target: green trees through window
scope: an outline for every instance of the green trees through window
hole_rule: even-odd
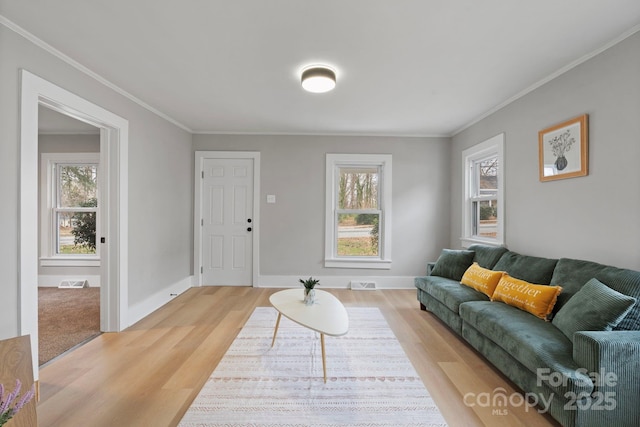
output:
[[[97,164],[57,164],[57,179],[56,204],[54,210],[57,226],[57,254],[96,254],[96,237],[97,195]]]
[[[379,223],[381,214],[379,196],[379,167],[339,167],[338,208],[338,243],[337,252],[338,256],[379,256]]]

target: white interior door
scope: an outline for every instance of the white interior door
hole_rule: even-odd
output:
[[[254,190],[253,186],[254,160],[245,158],[203,159],[202,212],[203,216],[202,221],[202,284],[218,286],[252,286],[253,222],[253,208]]]

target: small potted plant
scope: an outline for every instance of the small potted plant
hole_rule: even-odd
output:
[[[300,279],[299,281],[303,284],[304,288],[304,300],[305,305],[313,305],[315,301],[315,287],[320,281],[311,277],[306,280]]]

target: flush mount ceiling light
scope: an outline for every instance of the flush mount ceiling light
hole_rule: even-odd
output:
[[[336,82],[336,75],[333,69],[324,65],[313,65],[302,69],[301,80],[302,87],[307,91],[315,93],[320,93],[327,92],[335,88]]]

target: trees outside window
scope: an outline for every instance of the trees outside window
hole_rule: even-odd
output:
[[[327,159],[327,172],[325,266],[330,267],[361,268],[390,268],[391,253],[391,230],[390,226],[391,210],[391,155],[382,155],[328,154]]]
[[[378,256],[380,252],[379,247],[379,223],[381,214],[378,198],[378,187],[380,172],[378,167],[355,168],[347,167],[338,167],[339,180],[337,217],[338,215],[337,256]]]
[[[96,233],[99,221],[98,214],[99,198],[99,153],[43,153],[41,165],[41,225],[40,229],[41,243],[41,265],[99,265],[99,245],[96,245]]]
[[[56,164],[57,189],[56,194],[56,206],[52,209],[57,220],[56,254],[96,254],[96,248],[97,184],[97,164]]]

